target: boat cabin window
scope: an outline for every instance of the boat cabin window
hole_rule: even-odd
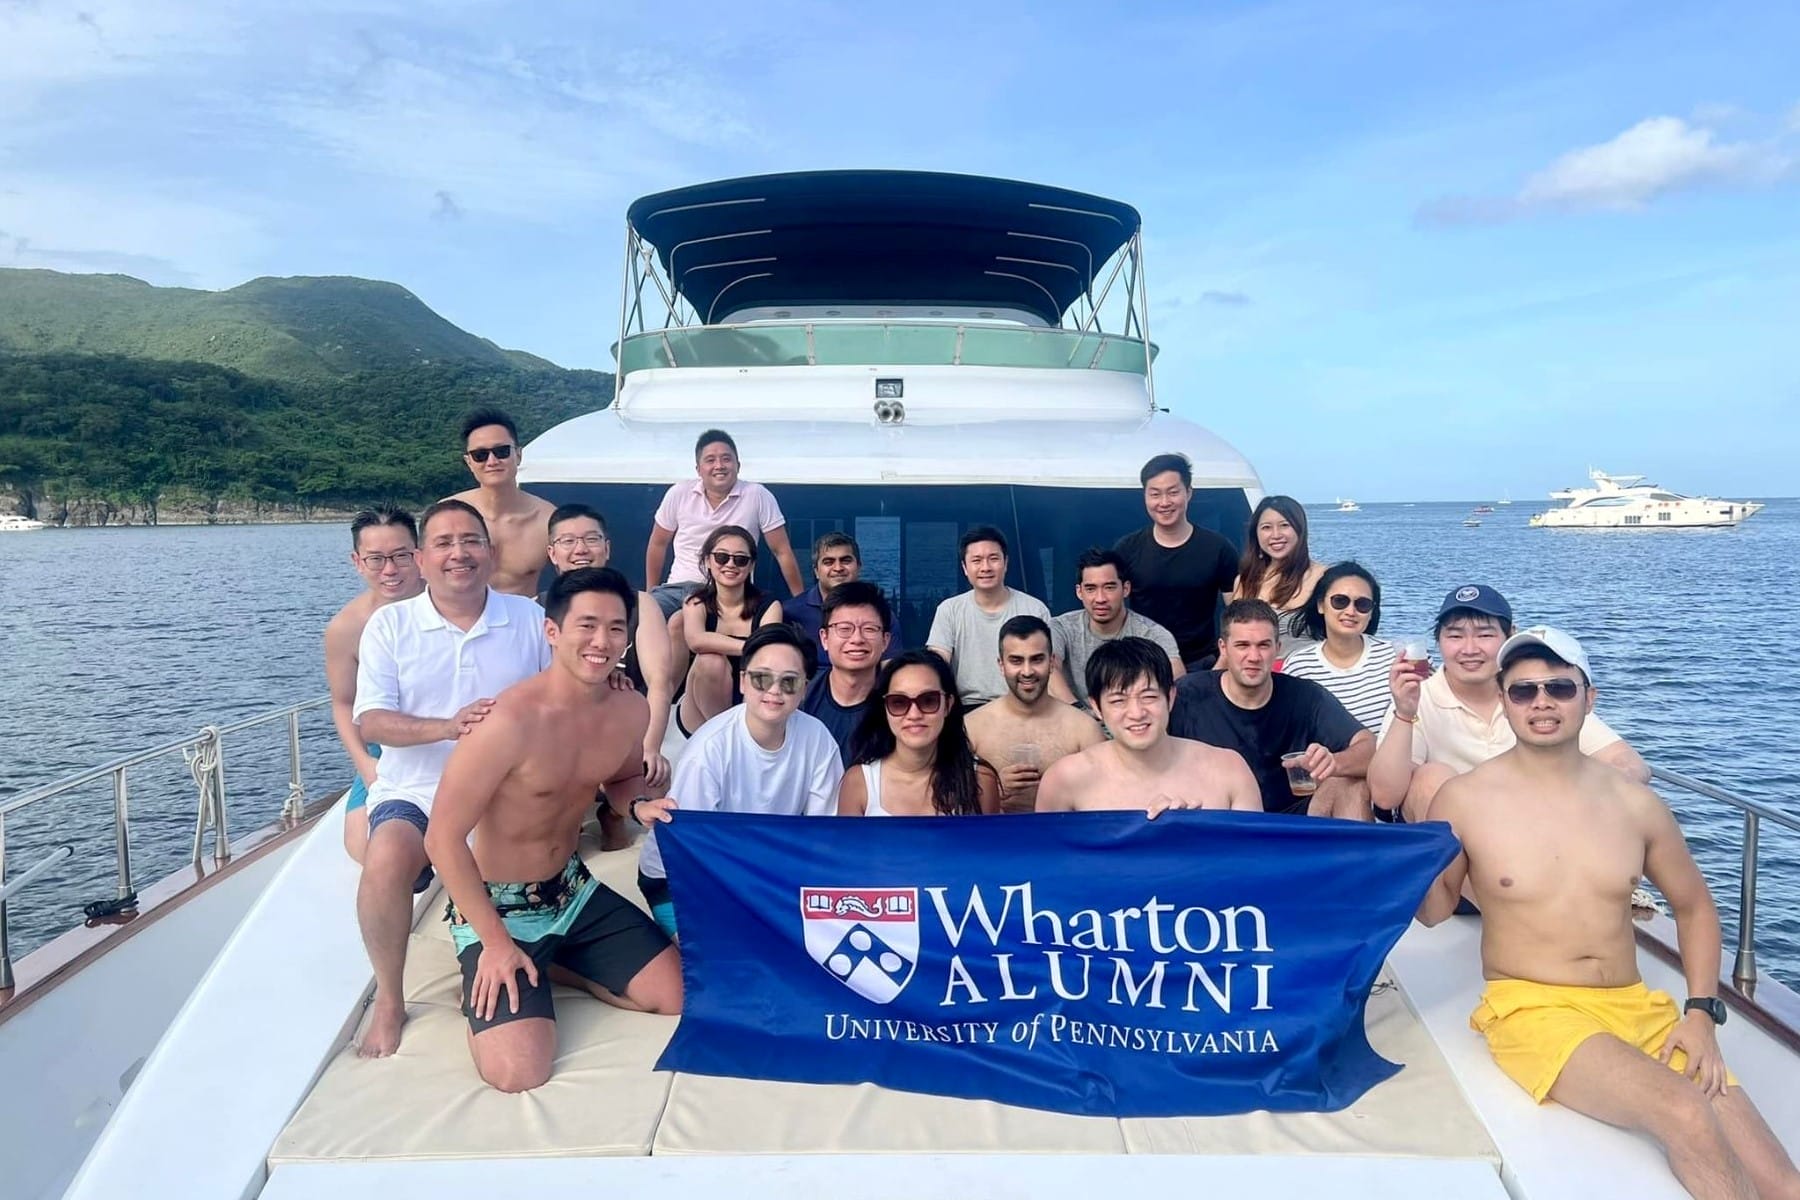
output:
[[[1008,583],[1043,600],[1055,614],[1075,609],[1074,561],[1089,546],[1111,547],[1120,537],[1148,523],[1140,488],[1100,489],[993,484],[876,486],[769,483],[788,521],[787,529],[807,585],[811,586],[810,551],[814,540],[828,531],[846,531],[857,539],[863,556],[862,577],[880,585],[895,604],[906,646],[923,646],[937,604],[968,587],[960,568],[956,539],[974,524],[994,524],[1006,534],[1010,545]],[[619,484],[545,484],[528,489],[554,504],[580,501],[594,506],[607,518],[613,565],[640,586],[649,521],[667,485]],[[1196,490],[1189,518],[1240,547],[1250,512],[1243,492],[1237,489]],[[755,577],[758,585],[781,597],[787,593],[771,554],[759,553]]]

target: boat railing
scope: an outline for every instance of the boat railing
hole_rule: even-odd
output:
[[[321,696],[225,724],[206,726],[195,734],[119,757],[0,802],[0,991],[15,985],[10,951],[7,912],[12,896],[74,854],[72,847],[63,844],[45,853],[8,882],[5,825],[14,814],[97,781],[111,779],[116,891],[113,898],[87,906],[90,919],[135,913],[137,896],[131,856],[131,823],[128,772],[135,767],[179,753],[196,788],[196,815],[191,864],[200,869],[209,855],[215,867],[231,861],[226,796],[225,738],[277,722],[285,722],[288,762],[288,787],[279,817],[289,827],[303,819],[307,799],[301,767],[301,715],[328,706],[329,696]]]
[[[1748,995],[1753,990],[1758,978],[1756,959],[1756,931],[1759,839],[1762,821],[1768,821],[1793,832],[1800,833],[1800,817],[1777,809],[1763,802],[1743,797],[1711,783],[1677,772],[1652,766],[1651,772],[1653,779],[1725,805],[1737,811],[1742,819],[1742,828],[1736,946],[1733,964],[1733,983]]]
[[[616,350],[620,376],[651,368],[809,366],[974,366],[1051,369],[1107,370],[1147,375],[1156,347],[1143,339],[1093,330],[924,320],[762,321],[741,324],[673,326],[630,334]]]

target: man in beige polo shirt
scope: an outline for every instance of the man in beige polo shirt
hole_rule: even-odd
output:
[[[1397,661],[1389,677],[1394,700],[1383,722],[1378,746],[1367,771],[1373,804],[1379,809],[1403,811],[1406,822],[1427,820],[1431,804],[1444,782],[1510,749],[1517,741],[1502,707],[1497,668],[1498,650],[1513,631],[1512,609],[1503,596],[1488,585],[1468,584],[1452,590],[1445,598],[1434,625],[1443,667],[1422,681],[1405,658]],[[1582,728],[1579,745],[1582,752],[1616,768],[1638,783],[1648,783],[1650,770],[1636,751],[1596,716],[1590,715]]]

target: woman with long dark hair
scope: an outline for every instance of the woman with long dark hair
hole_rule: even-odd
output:
[[[1307,520],[1303,507],[1293,498],[1283,495],[1266,496],[1256,507],[1251,516],[1232,599],[1261,599],[1277,610],[1281,658],[1307,641],[1302,621],[1298,626],[1293,618],[1300,614],[1326,567],[1310,558]]]
[[[851,769],[845,773],[839,792],[839,816],[918,816],[971,815],[998,811],[998,796],[983,797],[977,781],[976,761],[968,741],[954,674],[949,664],[936,653],[921,649],[902,652],[881,666],[868,707],[850,742]]]
[[[1398,651],[1392,643],[1375,637],[1380,621],[1381,587],[1370,571],[1353,561],[1344,561],[1326,569],[1299,616],[1309,642],[1293,651],[1284,662],[1283,673],[1317,682],[1331,692],[1362,725],[1378,734],[1390,700],[1390,671]]]
[[[752,581],[757,545],[749,531],[736,525],[723,525],[714,530],[704,541],[699,558],[705,583],[687,598],[679,615],[684,624],[685,644],[694,656],[687,675],[686,691],[677,710],[677,722],[684,736],[691,736],[704,722],[742,701],[739,665],[745,639],[762,624],[782,621],[782,605],[772,596],[766,595]]]

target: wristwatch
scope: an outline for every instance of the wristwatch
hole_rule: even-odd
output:
[[[1721,1026],[1726,1023],[1728,1009],[1724,1002],[1716,997],[1690,998],[1684,1003],[1684,1012],[1697,1010],[1705,1013],[1716,1025]]]
[[[648,802],[651,797],[640,795],[632,799],[628,807],[628,813],[632,821],[642,827],[643,823],[636,813],[636,808],[639,803]]]

